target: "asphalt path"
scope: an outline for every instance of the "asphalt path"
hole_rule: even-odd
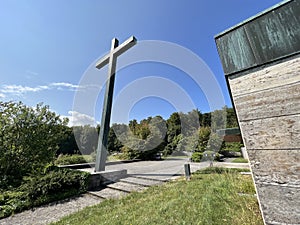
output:
[[[190,164],[191,173],[196,171],[210,166],[210,162],[208,161],[197,163],[190,162],[188,158],[178,157],[170,157],[164,160],[148,161],[142,161],[127,163],[122,163],[108,164],[105,169],[106,171],[121,170],[126,169],[129,176],[138,176],[147,178],[151,179],[164,180],[169,180],[169,179],[184,175],[184,164]],[[249,168],[249,165],[246,163],[238,163],[218,162],[214,162],[212,166],[218,166],[236,168]],[[94,171],[94,168],[84,169],[91,172]]]

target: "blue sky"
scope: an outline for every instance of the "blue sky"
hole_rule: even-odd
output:
[[[240,22],[280,2],[279,0],[208,0],[179,1],[169,0],[161,1],[157,0],[145,1],[101,1],[57,0],[45,1],[29,0],[25,1],[13,0],[0,0],[0,7],[0,101],[19,100],[30,106],[43,102],[56,112],[63,116],[77,116],[75,123],[83,123],[93,120],[100,121],[102,107],[103,89],[98,89],[99,94],[93,108],[83,112],[74,111],[73,104],[74,96],[84,75],[98,58],[106,53],[110,48],[111,39],[115,37],[122,42],[133,34],[139,41],[146,40],[156,40],[174,43],[190,50],[203,60],[209,67],[219,83],[226,105],[231,106],[222,68],[217,52],[214,40],[215,35]],[[211,111],[204,92],[189,77],[177,68],[159,63],[140,63],[118,71],[116,78],[115,97],[125,87],[142,78],[152,76],[161,77],[173,82],[186,92],[196,107],[203,112]],[[121,107],[113,107],[112,122],[127,122],[131,119],[135,118],[139,120],[150,116],[161,115],[166,118],[177,109],[167,99],[163,99],[158,96],[150,96],[141,99],[132,106],[129,111],[123,112]],[[104,67],[99,75],[99,88],[106,74],[107,67]],[[133,94],[142,91],[143,85],[135,87]],[[175,97],[179,93],[166,88],[165,92],[171,92]],[[182,111],[192,110],[188,104]],[[94,88],[97,88],[97,80],[94,80]]]

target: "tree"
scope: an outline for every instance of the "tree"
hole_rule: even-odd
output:
[[[239,126],[238,123],[237,117],[233,108],[227,108],[226,106],[227,116],[227,126],[225,127],[230,128],[238,127]]]
[[[165,142],[167,130],[166,123],[162,117],[160,116],[154,116],[149,123],[149,127],[150,133],[146,140],[146,149],[150,149],[156,152],[162,151],[165,147],[166,146],[166,142]]]
[[[202,118],[200,125],[203,127],[210,127],[211,125],[211,113],[205,113],[203,114],[201,120]]]
[[[137,120],[135,119],[130,121],[129,122],[129,127],[131,131],[134,135],[136,135],[136,131],[138,124]]]
[[[117,136],[116,133],[120,132],[119,130],[122,125],[117,124],[113,124],[110,129],[109,131],[108,140],[108,150],[110,153],[113,152],[120,152],[123,145],[122,143]]]
[[[76,142],[74,134],[74,131],[72,127],[64,126],[63,128],[66,134],[64,139],[60,142],[59,146],[59,150],[57,151],[57,155],[64,154],[77,154],[79,153],[79,149]]]
[[[173,138],[181,133],[181,122],[179,113],[175,112],[176,113],[173,113],[167,121],[167,125],[168,129],[167,133],[168,135],[168,143],[172,142],[172,140]]]
[[[125,159],[133,159],[137,158],[145,160],[150,159],[158,152],[163,151],[166,145],[165,138],[167,130],[166,126],[166,122],[164,120],[161,116],[157,116],[153,117],[149,117],[143,120],[139,123],[131,122],[129,126],[123,134],[126,135],[120,135],[120,139],[124,145],[121,150]],[[135,135],[129,127],[133,125],[134,123],[135,129]]]
[[[220,136],[215,133],[211,133],[210,136],[208,143],[207,149],[214,152],[219,152],[223,146],[223,140]]]
[[[181,122],[181,131],[184,136],[188,136],[192,135],[195,131],[199,129],[201,120],[202,120],[202,115],[198,109],[195,109],[187,113],[179,113]]]
[[[179,135],[178,137],[182,137],[179,141],[177,146],[177,150],[181,151],[190,152],[198,150],[199,135],[198,134],[199,131],[197,130],[195,131],[189,135],[184,137],[181,136],[183,135]]]
[[[215,132],[219,129],[223,129],[226,128],[226,107],[224,107],[220,110],[216,110],[211,113],[211,124],[210,126],[212,131]]]
[[[63,127],[67,124],[68,120],[66,119],[62,120],[58,115],[50,111],[49,106],[44,106],[40,103],[34,108],[29,107],[20,102],[19,103],[11,102],[0,102],[0,156],[0,188],[20,181],[22,177],[30,173],[41,170],[48,164],[54,161],[56,153],[58,149],[58,145],[64,137],[64,131]]]
[[[169,118],[166,122],[167,124],[167,139],[166,137],[167,145],[165,151],[165,155],[170,154],[176,149],[178,143],[178,139],[177,136],[181,134],[181,121],[180,116],[178,112],[174,112]]]
[[[204,152],[207,148],[211,132],[211,129],[208,127],[201,127],[198,132],[199,137],[198,141],[198,145],[197,149],[201,152]]]
[[[77,140],[77,144],[81,153],[82,154],[87,155],[92,153],[96,151],[98,142],[98,135],[97,128],[93,127],[89,125],[85,125],[83,126],[79,126],[73,127],[73,131],[76,139]]]

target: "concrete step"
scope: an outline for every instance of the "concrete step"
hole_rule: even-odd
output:
[[[175,176],[166,175],[168,176],[161,175],[147,174],[146,174],[144,175],[134,175],[133,177],[141,179],[150,180],[157,182],[161,182],[159,183],[165,182],[170,180],[178,174],[173,175]]]
[[[89,194],[105,199],[118,198],[122,197],[131,192],[136,191],[140,191],[144,190],[148,187],[150,186],[162,184],[166,180],[161,177],[143,176],[131,176],[124,178],[120,179],[120,181],[113,183],[108,184],[102,188],[103,189],[90,191],[89,190]]]
[[[126,192],[141,191],[147,188],[144,186],[139,185],[130,183],[125,183],[127,182],[118,181],[120,182],[113,183],[106,186],[113,189],[120,190]]]
[[[132,177],[128,177],[121,179],[120,180],[120,181],[131,184],[133,184],[141,186],[147,187],[160,184],[163,182],[158,180],[157,180],[138,177],[134,177],[130,176]]]
[[[116,199],[124,196],[129,193],[128,192],[120,191],[122,190],[118,190],[111,188],[108,187],[104,188],[100,190],[93,191],[89,191],[89,193],[100,198],[107,199]]]

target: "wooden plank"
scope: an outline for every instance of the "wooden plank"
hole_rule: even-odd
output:
[[[240,122],[240,125],[242,132],[245,144],[248,150],[255,149],[270,149],[268,150],[277,149],[295,149],[299,148],[300,144],[300,114],[296,115],[286,116],[279,117],[254,120],[252,121]]]
[[[300,81],[300,57],[271,66],[255,72],[242,76],[230,76],[229,81],[230,87],[233,97],[237,97],[243,95],[248,95],[252,93],[264,90],[287,85],[295,83]]]
[[[259,199],[262,209],[264,213],[264,218],[267,224],[299,224],[300,218],[300,193],[298,188],[284,186],[282,185],[269,185],[257,183],[257,187]]]
[[[253,93],[248,95],[244,95],[236,97],[233,97],[235,103],[236,109],[238,112],[239,118],[241,122],[260,118],[260,119],[264,118],[275,117],[286,115],[296,114],[300,114],[300,79],[299,82],[295,84],[282,86],[275,88]]]
[[[298,186],[300,189],[300,148],[295,150],[247,150],[248,155],[253,174],[256,182],[272,184],[278,184],[278,185],[282,184],[288,186]]]

